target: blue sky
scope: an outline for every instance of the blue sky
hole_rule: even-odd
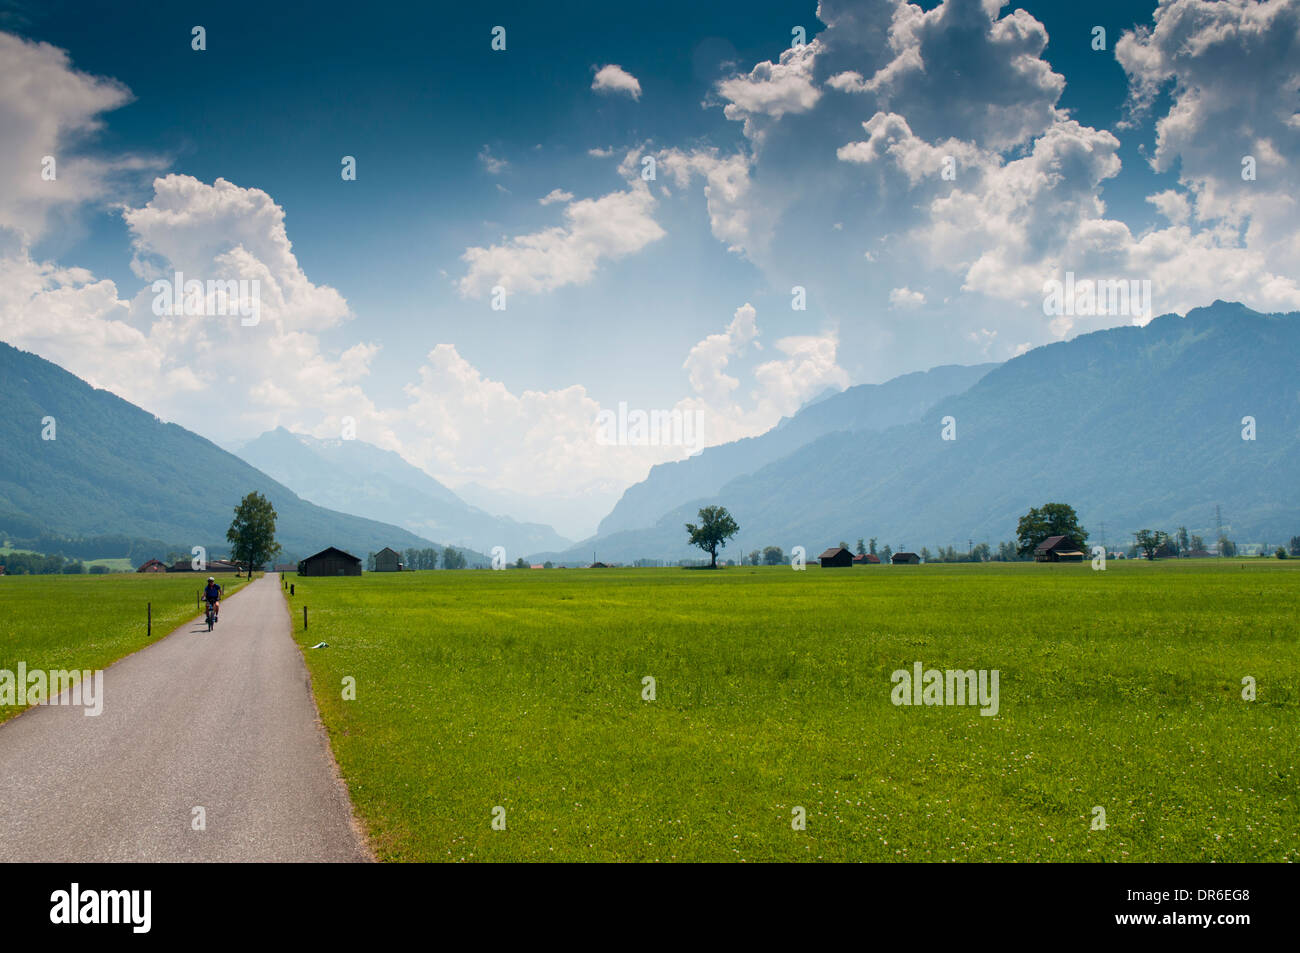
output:
[[[285,12],[269,4],[0,4],[6,50],[0,128],[16,144],[0,167],[0,244],[18,289],[0,301],[0,336],[227,445],[277,425],[333,437],[350,417],[360,438],[397,450],[447,483],[583,503],[596,517],[652,464],[699,448],[592,445],[590,423],[600,408],[701,411],[710,443],[762,431],[818,393],[941,364],[1004,360],[1027,348],[1149,315],[1045,316],[1043,282],[1066,273],[1152,282],[1155,314],[1233,297],[1266,311],[1296,308],[1295,156],[1297,2],[1191,2],[1073,4],[921,3],[826,1],[611,8],[607,5],[317,4]],[[148,283],[185,262],[195,277],[260,276],[280,290],[257,328],[160,318],[149,311]],[[216,392],[242,394],[218,420],[194,409]],[[33,185],[37,160],[50,153],[61,160],[58,182]],[[1260,178],[1243,183],[1239,160],[1257,154]],[[339,177],[342,156],[356,157],[356,181]],[[506,51],[490,49],[494,25],[506,27]],[[194,25],[206,28],[206,50],[190,49]],[[490,306],[494,286],[508,288],[505,311]],[[805,288],[807,310],[791,309],[793,286]],[[1093,50],[1093,27],[1106,29],[1105,50]],[[792,49],[792,27],[804,26],[807,44]],[[945,156],[955,158],[954,179],[939,175]],[[646,156],[657,161],[654,179],[640,176]]]

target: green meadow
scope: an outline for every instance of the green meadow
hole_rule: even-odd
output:
[[[1112,562],[1104,573],[1083,565],[981,564],[835,569],[749,568],[427,572],[299,579],[290,606],[331,744],[379,858],[394,861],[786,861],[1300,861],[1300,599],[1300,561],[1206,561]],[[971,706],[902,706],[891,701],[893,671],[926,668],[999,670],[999,708],[992,717]],[[1242,698],[1247,678],[1254,679],[1256,700]]]
[[[152,602],[153,640],[161,638],[200,612],[195,603],[206,577],[200,574],[125,573],[105,575],[29,575],[0,577],[0,670],[17,671],[18,662],[24,662],[28,670],[97,670],[147,645],[147,606]],[[224,576],[220,581],[229,595],[238,589],[246,580]],[[0,723],[17,714],[23,709],[0,705]]]

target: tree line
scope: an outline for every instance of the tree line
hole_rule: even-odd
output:
[[[448,545],[441,552],[435,548],[407,548],[402,554],[402,565],[405,570],[463,569],[467,567],[468,562],[464,554]],[[376,552],[367,553],[366,566],[367,571],[375,571]]]
[[[67,574],[104,574],[110,572],[108,566],[96,565],[87,568],[82,561],[68,559],[61,555],[20,552],[15,552],[0,556],[0,565],[6,575]]]
[[[954,546],[922,547],[917,553],[922,561],[950,563],[996,561],[1025,561],[1034,558],[1035,548],[1052,536],[1066,537],[1079,547],[1084,547],[1090,537],[1073,507],[1064,503],[1048,503],[1032,508],[1018,522],[1015,541],[1001,541],[995,550],[986,542],[971,545],[964,553]],[[1183,556],[1207,552],[1204,539],[1181,526],[1174,534],[1144,528],[1136,532],[1128,554],[1134,557],[1141,555],[1149,559]],[[725,507],[709,506],[699,510],[700,524],[686,524],[689,542],[709,553],[711,566],[716,566],[718,553],[740,529]],[[743,565],[780,565],[786,560],[780,546],[767,546],[761,549],[754,549],[738,560]],[[854,551],[859,556],[873,555],[883,563],[889,563],[896,552],[890,545],[879,547],[877,539],[859,537]],[[1300,556],[1300,535],[1290,538],[1289,546],[1279,546],[1273,554],[1280,559]],[[1237,546],[1222,534],[1216,542],[1221,556],[1236,556]],[[849,551],[849,543],[841,540],[838,547]]]

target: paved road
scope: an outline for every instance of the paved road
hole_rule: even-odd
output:
[[[252,582],[222,605],[221,620],[210,635],[200,617],[104,671],[102,715],[87,718],[79,706],[41,705],[0,726],[0,859],[9,860],[101,862],[134,861],[358,861],[368,859],[353,824],[350,804],[335,771],[309,689],[307,672],[293,638],[277,575]],[[194,807],[206,809],[206,830],[193,830]]]

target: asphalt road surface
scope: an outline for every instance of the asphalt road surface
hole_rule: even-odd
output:
[[[361,861],[369,859],[353,821],[351,807],[328,750],[276,574],[251,583],[222,603],[219,623],[210,635],[201,616],[103,672],[103,713],[93,718],[74,705],[39,705],[0,726],[0,857],[7,861],[142,862],[203,861]],[[195,830],[196,808],[203,808],[204,830]]]

